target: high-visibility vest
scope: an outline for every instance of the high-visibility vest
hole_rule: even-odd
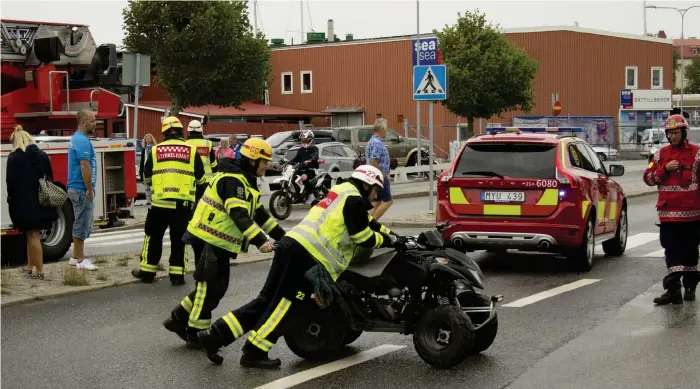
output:
[[[208,243],[233,253],[239,253],[243,247],[247,246],[247,242],[261,230],[254,224],[248,231],[241,232],[228,213],[232,208],[241,207],[247,210],[252,220],[259,205],[260,192],[251,187],[243,174],[216,173],[208,186],[197,206],[193,216],[188,225],[187,231]],[[217,189],[218,182],[222,179],[228,177],[235,178],[243,184],[245,201],[238,198],[222,199],[219,195]]]
[[[352,196],[361,196],[360,191],[351,183],[347,182],[335,186],[331,189],[327,197],[314,206],[300,223],[285,235],[300,243],[314,258],[324,266],[334,281],[335,281],[348,266],[358,246],[352,241],[344,221],[343,208],[348,198]]]
[[[172,200],[195,201],[195,174],[194,170],[195,158],[198,157],[196,147],[189,145],[182,140],[172,139],[158,144],[151,149],[151,156],[153,163],[151,182],[151,196],[152,206],[175,209],[176,205]]]
[[[213,148],[213,143],[209,140],[201,138],[192,138],[185,141],[189,144],[196,147],[198,153],[204,165],[205,177],[206,182],[210,182],[213,177],[212,165],[210,159],[211,152]]]

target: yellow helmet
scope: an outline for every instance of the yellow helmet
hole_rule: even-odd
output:
[[[161,132],[165,132],[170,129],[173,128],[178,128],[183,129],[183,125],[182,124],[178,118],[173,116],[172,116],[165,118],[162,123],[162,125]]]
[[[272,158],[272,149],[269,143],[263,139],[257,138],[250,138],[245,141],[241,148],[240,154],[244,156],[251,160],[256,160],[260,159],[271,160]]]

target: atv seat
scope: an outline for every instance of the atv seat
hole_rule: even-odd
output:
[[[387,266],[396,255],[396,251],[388,248],[372,250],[358,247],[356,253],[346,271],[354,273],[367,278],[379,277],[384,271]]]

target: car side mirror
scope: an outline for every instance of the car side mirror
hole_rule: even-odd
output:
[[[625,167],[622,165],[615,164],[611,164],[609,167],[609,172],[608,176],[614,177],[617,176],[622,176],[624,173]]]

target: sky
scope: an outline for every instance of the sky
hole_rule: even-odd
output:
[[[644,30],[644,1],[455,1],[421,0],[419,18],[421,33],[428,33],[455,23],[460,11],[477,9],[486,14],[487,19],[494,25],[498,24],[503,28],[573,25],[577,21],[580,27],[634,34],[642,34]],[[417,32],[416,1],[355,1],[321,0],[314,1],[278,0],[278,1],[257,1],[258,28],[263,31],[268,39],[284,38],[287,44],[298,43],[301,37],[302,9],[305,31],[327,32],[327,19],[334,19],[335,34],[341,39],[345,40],[345,34],[352,33],[355,39],[412,34]],[[122,23],[122,11],[128,2],[111,0],[75,1],[3,0],[0,4],[1,18],[43,21],[66,22],[89,25],[98,44],[113,43],[120,47],[123,38]],[[654,34],[663,29],[669,38],[681,36],[681,16],[677,11],[664,9],[647,9],[647,32]],[[700,7],[688,11],[685,17],[685,37],[700,37]],[[646,1],[646,5],[653,5],[685,8],[700,4],[700,0],[688,1],[658,1]],[[253,1],[249,1],[249,7],[253,18]]]

